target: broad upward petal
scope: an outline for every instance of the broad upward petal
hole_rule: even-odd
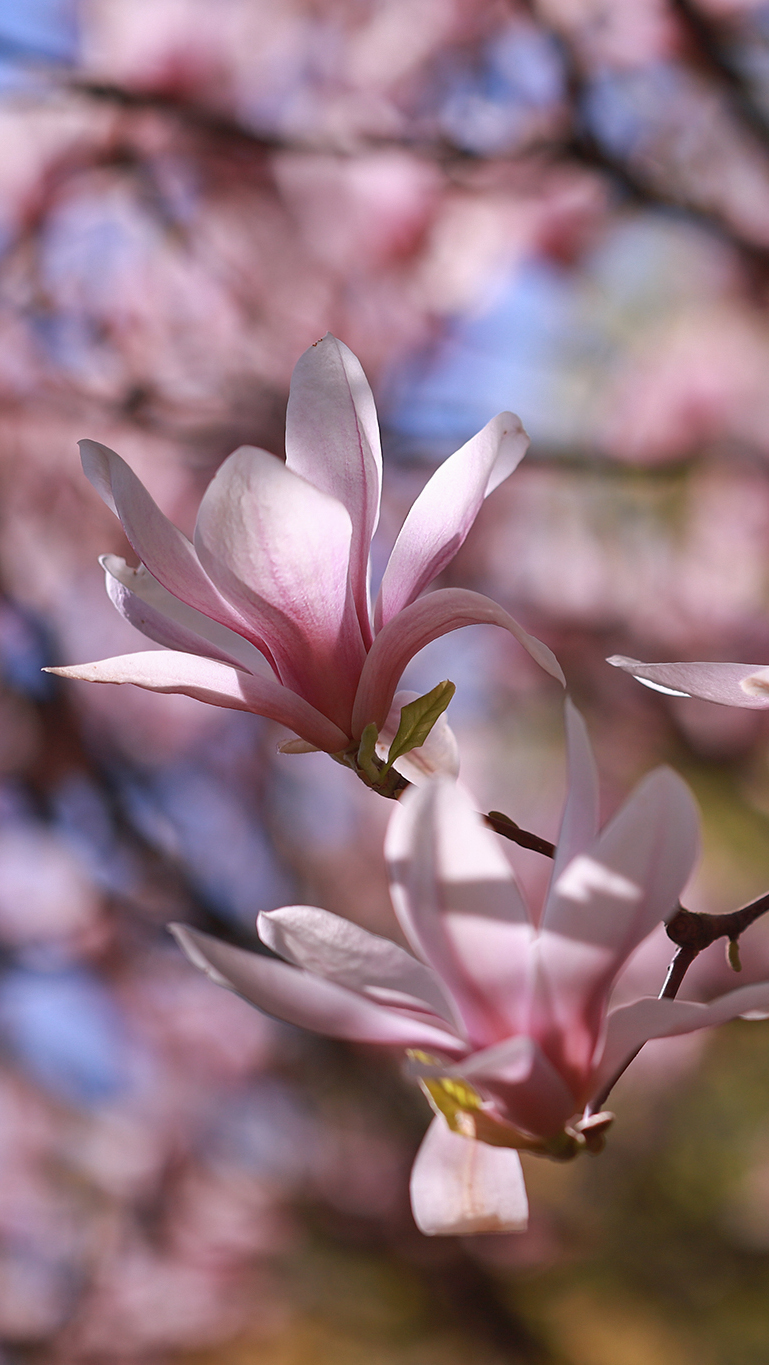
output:
[[[584,1075],[589,1068],[600,1029],[606,997],[616,975],[632,951],[674,907],[692,869],[698,849],[698,814],[688,786],[672,770],[661,768],[646,777],[594,843],[566,866],[551,889],[543,916],[540,949],[541,968],[533,1029],[563,1074]]]
[[[617,655],[609,658],[607,662],[632,674],[638,681],[645,682],[660,690],[675,694],[695,697],[721,704],[744,708],[762,709],[769,706],[769,692],[761,677],[767,672],[764,664],[748,664],[709,662],[648,663]]]
[[[497,838],[485,826],[462,791],[449,779],[438,779],[424,787],[410,790],[403,796],[390,822],[385,847],[393,903],[400,923],[414,950],[436,970],[456,1001],[474,1047],[482,1047],[509,1035],[524,1012],[528,973],[528,950],[533,934],[527,910]]]
[[[341,503],[286,467],[277,457],[255,447],[241,447],[223,463],[203,496],[194,537],[202,564],[218,588],[243,613],[256,621],[275,658],[282,679],[347,730],[355,686],[365,654],[347,579],[351,532],[350,516]]]
[[[286,466],[338,500],[348,509],[353,526],[350,559],[350,580],[365,646],[372,642],[368,591],[368,563],[370,544],[379,516],[382,462],[379,431],[373,396],[360,362],[343,342],[328,334],[300,357],[292,376],[286,423]]]
[[[269,656],[262,639],[252,621],[248,622],[223,598],[202,567],[192,543],[159,509],[142,483],[122,458],[109,448],[91,440],[81,440],[79,444],[84,472],[100,496],[121,520],[127,536],[139,558],[149,571],[171,594],[200,612],[244,635]]]
[[[594,841],[599,829],[599,801],[598,774],[585,722],[568,697],[565,708],[568,764],[568,790],[558,838],[551,884],[555,883],[569,861]]]
[[[511,474],[525,454],[530,441],[518,418],[513,413],[505,412],[495,417],[476,435],[437,469],[411,508],[393,548],[382,582],[376,608],[375,622],[377,630],[417,597],[452,559],[466,538],[485,497]]]
[[[477,624],[493,624],[508,630],[549,674],[564,684],[564,677],[555,657],[548,647],[527,633],[519,623],[492,600],[473,591],[462,589],[442,589],[428,594],[406,608],[384,626],[375,639],[362,671],[353,712],[352,733],[358,739],[367,724],[373,721],[379,728],[385,723],[398,683],[407,664],[422,648],[440,636],[465,626]]]

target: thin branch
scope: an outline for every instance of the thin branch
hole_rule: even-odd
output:
[[[555,857],[556,847],[553,843],[537,835],[523,829],[502,812],[492,811],[482,817],[486,825],[497,833],[522,847],[527,848],[551,859]]]

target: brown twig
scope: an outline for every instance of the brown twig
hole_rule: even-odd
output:
[[[497,833],[522,847],[530,849],[550,858],[555,858],[556,847],[553,843],[537,835],[523,829],[502,812],[496,811],[492,811],[483,816],[484,822]]]

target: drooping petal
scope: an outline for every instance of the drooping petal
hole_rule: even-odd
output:
[[[582,717],[568,697],[565,707],[568,768],[568,790],[557,843],[552,878],[553,885],[567,864],[593,842],[599,830],[599,797],[598,774],[586,726]]]
[[[384,991],[410,1008],[438,1014],[453,1031],[460,1021],[436,974],[394,942],[372,933],[341,917],[316,907],[296,905],[259,913],[257,920],[257,930],[262,941],[277,954],[296,966],[362,994],[381,999]]]
[[[759,709],[769,707],[769,693],[762,675],[766,674],[765,665],[711,662],[645,663],[622,656],[612,656],[606,661],[632,674],[638,680],[674,694],[696,697],[724,705]]]
[[[362,367],[350,349],[329,333],[301,356],[293,372],[286,421],[286,466],[341,502],[348,511],[353,525],[350,558],[350,580],[363,638],[367,648],[372,638],[368,594],[368,564],[370,543],[378,521],[381,486],[382,462],[379,429],[373,396]]]
[[[268,675],[256,676],[222,662],[181,652],[149,650],[85,664],[46,670],[67,678],[103,683],[130,683],[152,691],[184,694],[205,702],[227,708],[253,712],[283,724],[323,750],[334,753],[345,747],[348,741],[343,732],[307,702]]]
[[[632,951],[674,907],[693,867],[699,846],[697,809],[687,785],[670,769],[661,768],[646,777],[592,845],[565,867],[551,889],[544,912],[538,949],[540,968],[532,1031],[563,1075],[570,1076],[577,1091],[589,1068],[600,1031],[606,997],[615,977]]]
[[[350,516],[342,504],[292,471],[267,451],[242,446],[223,463],[206,491],[198,515],[194,540],[203,566],[219,590],[243,614],[256,621],[275,658],[282,680],[347,730],[354,691],[364,658],[364,648],[347,579],[351,532]]]
[[[459,774],[460,760],[458,744],[444,712],[438,718],[424,744],[397,758],[393,765],[400,774],[415,785],[421,785],[438,775],[457,778]],[[378,756],[385,760],[400,723],[401,707],[418,698],[419,694],[408,690],[403,690],[396,693],[386,721],[380,730],[377,751]]]
[[[494,835],[486,828],[464,793],[452,781],[438,779],[423,787],[405,792],[391,820],[385,846],[393,903],[401,926],[415,951],[438,973],[456,1001],[474,1047],[482,1047],[510,1035],[525,1007],[528,971],[528,949],[534,932],[510,867]]]
[[[590,1086],[593,1094],[601,1096],[643,1044],[651,1039],[673,1036],[720,1024],[741,1016],[765,1016],[769,1011],[769,981],[738,988],[707,1004],[677,999],[644,998],[615,1010],[608,1016],[605,1043]]]
[[[438,468],[414,503],[397,538],[384,574],[376,607],[375,622],[377,630],[417,597],[449,563],[465,540],[485,497],[514,471],[528,448],[529,439],[516,415],[505,411],[496,417]]]
[[[408,662],[426,645],[443,635],[465,626],[479,624],[493,624],[508,630],[549,674],[564,684],[563,672],[549,648],[529,634],[508,613],[484,595],[466,589],[442,589],[429,594],[408,606],[384,626],[375,639],[362,671],[353,709],[353,734],[358,739],[367,724],[373,721],[380,729],[386,720],[397,685]]]
[[[141,561],[149,571],[171,594],[200,612],[246,636],[269,657],[269,653],[253,622],[245,619],[222,596],[206,574],[190,541],[159,509],[141,482],[122,458],[107,447],[95,441],[79,441],[83,469],[89,480],[108,506],[119,516],[128,538]]]
[[[417,1227],[424,1235],[466,1235],[523,1231],[528,1223],[528,1204],[520,1159],[514,1149],[490,1146],[452,1132],[441,1116],[435,1116],[421,1145],[412,1170],[410,1189],[412,1210]]]
[[[451,1051],[458,1050],[457,1039],[447,1032],[415,1020],[402,1011],[385,1007],[369,1001],[342,986],[261,954],[246,951],[181,924],[169,926],[189,960],[217,984],[234,992],[267,1013],[286,1022],[330,1036],[358,1041],[414,1047],[435,1047]]]
[[[113,603],[126,620],[149,638],[169,649],[199,654],[259,673],[264,672],[265,658],[250,642],[218,622],[182,602],[162,586],[142,564],[136,570],[127,565],[124,559],[114,555],[104,555],[99,559],[105,571],[107,591]]]

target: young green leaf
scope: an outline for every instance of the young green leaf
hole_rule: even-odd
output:
[[[426,694],[404,705],[401,711],[399,727],[391,744],[385,766],[389,768],[397,758],[424,744],[435,723],[447,708],[456,690],[455,685],[446,679]]]

